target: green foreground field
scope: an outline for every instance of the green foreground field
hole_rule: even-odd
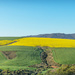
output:
[[[3,52],[0,52],[0,67],[1,69],[5,68],[9,69],[8,68],[13,70],[14,69],[30,69],[32,68],[27,66],[29,66],[37,64],[40,64],[41,62],[40,53],[41,55],[41,50],[37,50],[39,49],[35,47],[31,47],[19,46],[1,46],[0,49],[0,51],[14,51],[16,52],[16,57],[12,59],[8,59],[1,53]]]
[[[27,67],[29,66],[37,64],[40,64],[42,62],[41,59],[40,54],[43,52],[36,47],[22,46],[0,46],[0,69],[8,69],[8,68],[12,70],[25,69],[30,69],[34,70],[36,68],[31,67]],[[55,62],[61,64],[75,64],[75,48],[54,48],[52,49],[53,57]],[[12,59],[8,59],[4,56],[2,52],[4,51],[14,51],[16,53],[16,57]]]
[[[75,64],[75,48],[56,48],[52,50],[54,59],[55,61],[56,62],[60,64]]]

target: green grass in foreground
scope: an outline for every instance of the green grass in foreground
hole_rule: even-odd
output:
[[[10,68],[9,66],[11,66],[11,69],[14,65],[16,68],[15,69],[21,67],[21,68],[24,68],[24,67],[26,68],[27,67],[31,65],[40,64],[41,63],[40,53],[41,53],[41,50],[38,50],[38,48],[35,47],[26,47],[26,46],[2,46],[0,47],[0,51],[16,51],[16,58],[12,59],[9,60],[7,59],[5,61],[2,62],[0,62],[0,68],[3,68],[3,66],[6,66],[7,68]],[[1,61],[3,60],[1,59]],[[4,68],[5,68],[5,67]]]
[[[21,52],[26,51],[34,51],[38,48],[35,47],[25,46],[0,46],[0,51],[17,51]]]
[[[0,69],[5,70],[9,69],[11,71],[18,70],[22,70],[20,69],[24,70],[23,69],[29,70],[33,70],[37,69],[33,67],[21,66],[0,66]]]
[[[59,63],[60,64],[75,64],[75,48],[57,48],[53,49],[53,55],[55,62]]]
[[[21,37],[0,37],[0,40],[13,40],[23,38]]]
[[[53,69],[54,68],[49,68],[51,69],[48,69],[44,71],[42,71],[42,74],[44,74],[48,71]]]
[[[7,59],[2,53],[1,51],[0,54],[0,63],[2,63],[6,61]]]

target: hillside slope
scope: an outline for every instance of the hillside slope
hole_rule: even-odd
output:
[[[19,67],[21,68],[22,67],[26,68],[26,67],[31,66],[31,65],[40,64],[41,63],[41,58],[40,58],[40,55],[42,51],[40,49],[38,50],[38,48],[37,47],[26,47],[26,46],[2,46],[0,47],[0,68],[3,68],[4,66],[6,67],[7,66],[7,68],[10,66],[13,69],[13,66],[15,67],[15,66],[18,68]],[[6,57],[9,57],[10,52],[14,54],[15,53],[16,54],[16,57],[15,58],[10,59]],[[3,52],[7,52],[6,55]],[[12,57],[12,54],[10,55]],[[13,52],[15,52],[13,53]],[[30,67],[29,68],[30,68]]]
[[[53,38],[57,38],[70,39],[75,39],[75,34],[70,34],[58,33],[53,33],[51,34],[42,34],[36,35],[24,36],[27,37],[44,37]]]

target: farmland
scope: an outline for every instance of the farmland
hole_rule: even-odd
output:
[[[0,42],[0,46],[8,45],[9,44],[15,42],[11,40],[1,40]]]
[[[0,37],[0,40],[10,40],[19,39],[23,37]]]
[[[42,38],[30,37],[26,38],[16,37],[17,38],[13,37],[11,38],[7,37],[9,38],[4,38],[1,40],[0,41],[0,69],[4,69],[15,70],[24,69],[33,70],[33,71],[41,68],[42,72],[41,70],[41,73],[45,73],[49,70],[51,70],[54,68],[49,68],[47,69],[47,67],[55,66],[58,67],[62,64],[68,65],[75,64],[75,40],[69,39],[65,39],[49,38]],[[45,72],[42,70],[46,68],[47,70],[45,70]],[[49,53],[50,52],[52,53]],[[39,71],[40,73],[40,70]]]
[[[12,59],[8,60],[10,59],[5,59],[7,58],[3,56],[2,52],[0,52],[0,57],[1,55],[0,60],[1,60],[0,63],[1,68],[3,64],[3,68],[5,66],[9,66],[7,67],[11,66],[12,68],[12,66],[17,67],[24,67],[25,65],[25,68],[31,65],[40,64],[41,63],[41,59],[40,56],[41,50],[38,51],[36,47],[32,47],[18,46],[9,46],[11,47],[7,46],[2,46],[4,47],[0,47],[0,51],[15,51],[16,53],[16,57],[11,60]]]
[[[27,38],[22,38],[15,41],[18,41],[9,45],[10,46],[43,46],[56,47],[69,47],[74,48],[75,46],[75,40],[69,39],[64,39],[50,38],[41,38],[33,37],[29,37]]]
[[[12,43],[17,42],[16,39],[19,39],[23,37],[0,37],[0,46],[2,46],[7,45]]]
[[[57,63],[64,64],[75,64],[75,48],[56,48],[51,51],[53,51],[53,55],[54,59]]]

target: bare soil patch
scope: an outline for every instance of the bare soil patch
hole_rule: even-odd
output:
[[[14,51],[2,51],[2,52],[7,59],[12,59],[16,57],[16,52]]]

